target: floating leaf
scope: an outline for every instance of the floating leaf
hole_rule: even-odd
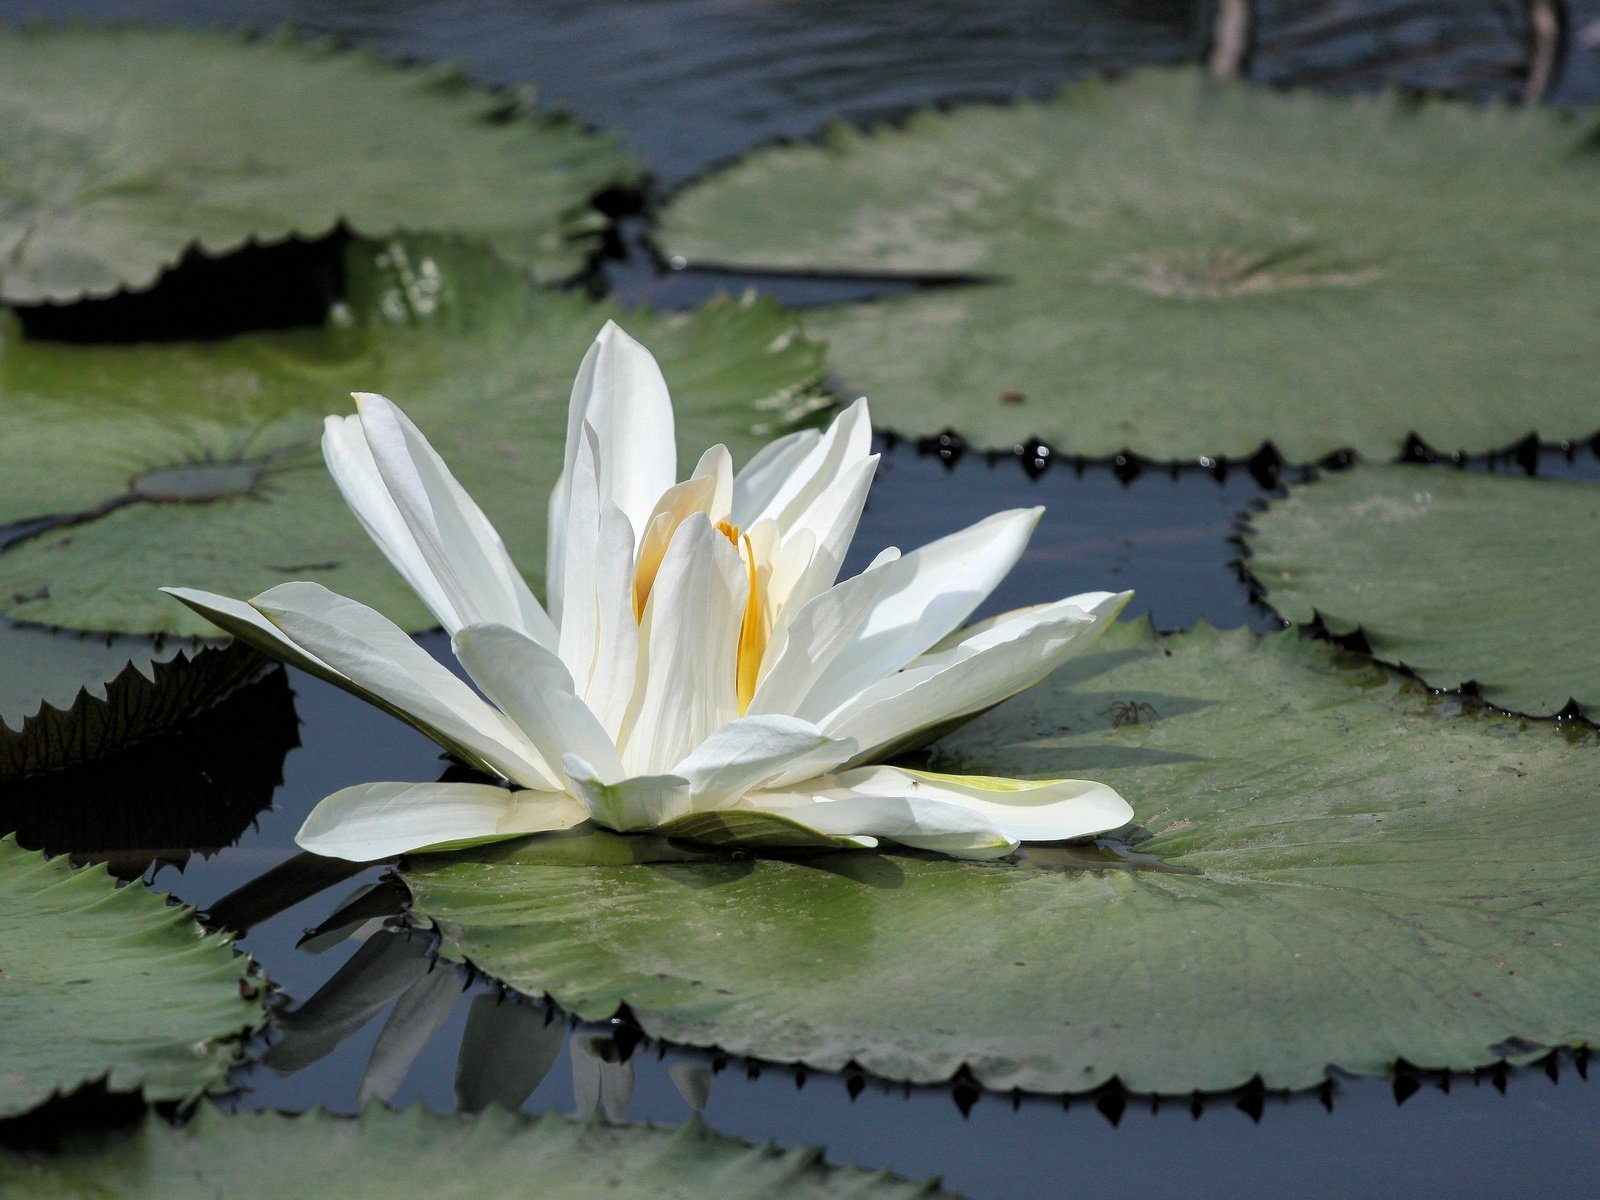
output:
[[[694,262],[853,272],[970,273],[992,281],[808,314],[807,331],[823,338],[849,395],[866,392],[882,425],[913,435],[954,428],[978,445],[1007,448],[1036,435],[1070,452],[1104,456],[1126,449],[1159,459],[1250,455],[1267,439],[1292,461],[1311,461],[1342,447],[1390,459],[1411,431],[1442,449],[1496,450],[1535,430],[1547,439],[1586,437],[1600,425],[1592,399],[1600,348],[1592,333],[1600,319],[1600,242],[1591,235],[1600,189],[1600,144],[1593,127],[1556,113],[1379,96],[1339,97],[1212,84],[1184,69],[1075,85],[1054,101],[917,114],[901,127],[831,131],[822,143],[768,148],[684,190],[664,214],[663,247]]]
[[[1591,716],[1600,715],[1600,657],[1589,622],[1600,587],[1600,486],[1590,483],[1496,477],[1414,467],[1387,467],[1333,474],[1299,488],[1252,519],[1249,568],[1270,604],[1289,621],[1309,622],[1318,616],[1332,634],[1362,631],[1377,658],[1409,667],[1432,687],[1453,688],[1475,680],[1485,700],[1514,711],[1548,716],[1575,700]]]
[[[640,168],[615,143],[567,118],[534,110],[525,95],[471,85],[455,69],[414,69],[286,33],[265,40],[194,29],[40,27],[0,32],[0,124],[8,131],[0,160],[0,299],[13,305],[68,301],[148,286],[192,245],[213,256],[256,242],[327,233],[340,223],[360,235],[382,237],[399,231],[452,233],[486,241],[510,262],[547,280],[571,275],[595,246],[604,220],[587,202],[609,186],[638,183]]]
[[[192,658],[181,651],[173,660],[151,664],[149,677],[132,661],[106,687],[104,699],[82,692],[68,709],[47,704],[13,731],[0,719],[0,783],[49,770],[87,763],[150,737],[172,731],[199,710],[207,707],[261,674],[266,661],[258,652],[237,643],[225,647],[195,650]]]
[[[63,857],[49,860],[0,838],[0,1029],[0,1118],[22,1114],[56,1095],[102,1079],[112,1092],[140,1091],[150,1100],[187,1100],[221,1084],[235,1057],[239,1038],[266,1020],[260,984],[251,978],[249,959],[234,953],[227,936],[204,933],[187,910],[135,883],[118,888],[99,866],[74,870]]]
[[[188,640],[170,639],[158,642],[143,638],[76,635],[46,628],[20,625],[0,617],[0,660],[6,667],[0,674],[0,723],[18,730],[45,705],[61,709],[70,708],[84,694],[104,700],[108,685],[132,663],[147,676],[152,676],[155,663],[169,660],[184,651],[197,652],[202,644]]]
[[[210,853],[236,841],[268,806],[282,777],[285,755],[299,743],[299,725],[286,673],[276,668],[198,712],[178,706],[178,699],[225,680],[227,651],[209,650],[194,667],[180,661],[157,666],[166,675],[158,689],[127,687],[122,679],[108,689],[116,705],[85,698],[67,714],[49,713],[44,721],[47,738],[31,739],[32,723],[20,738],[0,737],[0,752],[17,754],[29,771],[54,757],[61,760],[55,768],[11,779],[0,774],[0,833],[14,832],[23,847],[108,863],[114,875],[136,878],[154,861],[182,864],[192,852]],[[183,679],[185,669],[210,677],[186,689]],[[105,735],[141,733],[147,735],[120,745]],[[157,725],[168,716],[175,720],[167,729]],[[19,765],[15,756],[0,768]],[[93,750],[95,757],[73,757]]]
[[[1233,1088],[1258,1076],[1268,1088],[1310,1087],[1330,1068],[1383,1073],[1400,1058],[1419,1066],[1463,1069],[1600,1037],[1600,823],[1593,800],[1597,747],[1507,719],[1458,715],[1357,656],[1299,637],[1199,629],[1161,641],[1142,623],[1115,626],[1095,649],[944,741],[938,769],[1029,776],[1080,774],[1109,782],[1131,800],[1142,827],[1136,853],[1096,866],[1092,856],[1033,846],[1019,862],[975,863],[910,855],[832,854],[793,860],[625,861],[610,849],[625,836],[590,833],[598,865],[581,865],[582,838],[534,839],[470,858],[412,860],[403,866],[416,915],[438,925],[444,951],[528,993],[546,993],[582,1018],[607,1018],[624,1003],[649,1036],[834,1070],[851,1063],[892,1079],[945,1081],[965,1065],[984,1087],[1052,1092],[1089,1090],[1117,1077],[1131,1090],[1176,1093]]]
[[[155,589],[178,584],[246,597],[286,579],[307,578],[368,603],[410,630],[427,628],[433,621],[350,515],[322,463],[318,443],[324,414],[350,410],[350,390],[383,391],[406,409],[494,521],[521,567],[536,583],[543,575],[546,503],[560,466],[571,381],[586,348],[606,319],[616,317],[657,355],[675,396],[680,446],[688,450],[725,440],[738,458],[748,457],[771,433],[815,408],[821,349],[799,337],[791,319],[769,301],[717,299],[691,314],[628,313],[572,295],[537,291],[487,254],[437,242],[354,248],[348,328],[248,336],[220,343],[73,347],[16,340],[0,347],[0,401],[6,412],[6,470],[0,473],[0,526],[43,514],[92,513],[91,519],[54,527],[0,553],[0,611],[35,623],[133,632],[214,633],[212,626]]]
[[[317,1194],[422,1198],[538,1195],[543,1200],[653,1200],[660,1197],[714,1196],[719,1200],[818,1200],[844,1196],[860,1200],[908,1200],[946,1196],[933,1182],[910,1183],[884,1173],[826,1165],[819,1151],[757,1146],[716,1134],[694,1119],[675,1129],[576,1121],[553,1113],[533,1120],[494,1107],[469,1120],[428,1112],[420,1106],[398,1112],[374,1105],[353,1119],[316,1112],[294,1115],[258,1111],[227,1115],[205,1106],[180,1130],[152,1117],[129,1136],[78,1143],[71,1154],[49,1156],[0,1151],[0,1188],[44,1200],[84,1196],[208,1200],[222,1194],[238,1200],[276,1200],[284,1194],[285,1164],[292,1164],[292,1177],[316,1181]]]

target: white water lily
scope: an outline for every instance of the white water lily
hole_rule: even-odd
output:
[[[296,838],[308,851],[362,861],[568,828],[588,819],[611,829],[763,844],[876,846],[878,838],[967,858],[1006,855],[1021,841],[1074,839],[1126,825],[1133,811],[1113,789],[1091,781],[949,777],[879,764],[1038,682],[1115,618],[1132,593],[1091,592],[960,627],[1018,560],[1043,509],[1005,511],[907,554],[888,548],[858,575],[836,583],[876,466],[865,400],[845,409],[825,432],[799,431],[769,444],[736,474],[725,446],[707,449],[687,481],[677,482],[673,410],[659,366],[643,347],[609,322],[584,358],[572,393],[563,472],[550,501],[546,608],[534,597],[490,523],[416,427],[386,398],[359,394],[357,415],[327,418],[322,446],[328,466],[356,517],[444,627],[475,691],[378,612],[308,581],[279,585],[246,602],[181,587],[166,590],[238,638],[367,699],[423,731],[458,758],[513,785],[378,782],[342,790],[318,804]]]

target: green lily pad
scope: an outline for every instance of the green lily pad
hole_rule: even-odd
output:
[[[399,231],[451,233],[488,241],[506,260],[547,280],[571,275],[596,245],[605,219],[587,202],[609,186],[638,184],[641,168],[608,136],[591,133],[569,118],[533,109],[529,95],[472,85],[454,69],[413,69],[286,32],[267,39],[200,30],[44,26],[0,31],[0,125],[8,132],[0,151],[0,300],[13,304],[60,302],[148,286],[192,246],[212,256],[255,242],[325,234],[341,223],[361,236],[384,237]]]
[[[46,628],[17,624],[0,617],[0,662],[5,662],[5,670],[0,672],[0,723],[18,730],[45,705],[60,709],[71,708],[84,694],[104,700],[109,685],[133,663],[148,677],[153,677],[154,664],[171,660],[186,650],[193,654],[203,647],[201,642],[185,639],[166,639],[159,642],[144,638],[76,635]]]
[[[1593,736],[1458,712],[1362,658],[1288,632],[1263,638],[1204,627],[1162,640],[1144,623],[1114,626],[1093,651],[940,743],[938,770],[1035,776],[1075,774],[1107,781],[1129,798],[1141,823],[1135,854],[1095,870],[1090,856],[1031,846],[1020,861],[976,863],[910,855],[834,854],[799,860],[578,864],[572,839],[515,843],[493,854],[403,863],[415,915],[438,926],[444,953],[588,1018],[610,1017],[624,1002],[650,1036],[835,1070],[851,1063],[896,1080],[945,1081],[964,1066],[987,1088],[1073,1093],[1117,1079],[1136,1092],[1185,1093],[1262,1082],[1273,1089],[1314,1086],[1331,1067],[1378,1074],[1402,1059],[1418,1066],[1463,1069],[1600,1038],[1600,861]],[[621,838],[591,833],[599,851]]]
[[[0,613],[39,624],[130,632],[215,633],[209,624],[155,589],[180,584],[246,597],[287,579],[308,578],[374,606],[408,629],[426,629],[434,622],[350,515],[323,465],[318,445],[325,413],[351,411],[350,391],[383,391],[415,420],[498,527],[518,564],[537,586],[543,575],[547,499],[559,471],[572,378],[586,348],[606,320],[615,317],[657,355],[674,394],[685,474],[704,447],[721,440],[742,460],[772,435],[819,406],[820,347],[799,337],[793,319],[768,300],[717,298],[691,314],[657,314],[535,289],[487,253],[440,242],[418,241],[353,249],[352,300],[336,328],[248,336],[217,343],[71,347],[12,338],[0,345],[0,403],[6,411],[6,470],[0,473],[0,526],[45,514],[93,514],[89,519],[48,529],[0,554]]]
[[[197,649],[192,657],[181,649],[174,659],[150,664],[148,676],[132,661],[107,685],[103,699],[81,690],[74,703],[64,708],[45,703],[14,731],[0,717],[0,784],[42,772],[88,763],[143,740],[175,730],[194,713],[213,704],[261,674],[267,660],[257,652],[236,642],[223,647]]]
[[[1362,632],[1376,657],[1410,668],[1432,687],[1455,688],[1474,681],[1483,697],[1501,708],[1536,715],[1552,715],[1574,701],[1589,717],[1600,716],[1600,651],[1596,650],[1590,619],[1600,590],[1600,486],[1590,483],[1486,476],[1415,467],[1389,467],[1330,474],[1253,515],[1248,567],[1273,608],[1291,622],[1318,619],[1335,635]]]
[[[880,1172],[826,1165],[819,1151],[758,1146],[717,1134],[695,1119],[675,1128],[577,1121],[552,1113],[533,1120],[493,1106],[470,1120],[428,1112],[420,1106],[401,1112],[374,1105],[353,1119],[316,1112],[294,1115],[255,1111],[228,1116],[205,1106],[180,1130],[152,1117],[130,1135],[78,1142],[68,1154],[46,1156],[0,1151],[0,1188],[44,1200],[81,1196],[209,1200],[220,1195],[246,1200],[276,1200],[284,1194],[284,1165],[293,1163],[293,1177],[315,1181],[320,1195],[458,1200],[535,1194],[543,1200],[652,1200],[665,1197],[715,1196],[720,1200],[909,1200],[949,1196],[933,1182],[911,1183]]]
[[[0,737],[0,769],[14,767],[28,773],[0,780],[0,833],[14,833],[21,846],[103,863],[120,879],[139,878],[154,863],[183,865],[193,853],[210,854],[237,841],[270,805],[283,776],[285,756],[299,744],[299,723],[287,674],[276,668],[248,681],[202,708],[181,707],[187,689],[176,665],[144,704],[112,687],[113,704],[87,699],[34,734],[36,722],[10,743]],[[203,677],[192,688],[221,683],[227,662],[207,662],[223,651],[209,651],[192,670]],[[60,764],[52,769],[36,770],[47,761]]]
[[[135,882],[118,888],[101,867],[72,868],[64,858],[48,859],[0,838],[0,1026],[6,1030],[0,1054],[0,1117],[15,1116],[86,1084],[100,1080],[113,1092],[141,1091],[148,1100],[188,1100],[222,1084],[243,1036],[267,1019],[259,980],[253,977],[249,958],[234,953],[229,936],[204,933],[187,910]]]
[[[1036,435],[1066,451],[1099,456],[1129,449],[1158,460],[1248,456],[1269,439],[1290,461],[1311,461],[1342,448],[1391,459],[1412,431],[1439,449],[1502,449],[1534,430],[1547,439],[1586,437],[1600,427],[1592,386],[1599,371],[1600,242],[1591,235],[1600,191],[1600,146],[1595,124],[1554,113],[1382,96],[1340,97],[1207,83],[1196,70],[1167,70],[1074,85],[1053,101],[919,113],[900,127],[830,130],[820,143],[767,148],[685,189],[663,214],[663,248],[695,262],[850,272],[974,274],[991,282],[808,313],[807,331],[824,339],[847,394],[867,393],[880,424],[913,436],[953,428],[979,446],[1008,447]]]

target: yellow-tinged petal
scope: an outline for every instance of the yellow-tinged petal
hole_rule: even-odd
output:
[[[641,620],[663,558],[678,528],[687,517],[697,512],[710,514],[717,492],[717,480],[709,476],[697,476],[668,488],[662,495],[641,533],[635,573],[633,600],[635,619]]]

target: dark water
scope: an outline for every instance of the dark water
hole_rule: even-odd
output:
[[[236,1072],[237,1106],[353,1111],[364,1094],[446,1110],[459,1107],[457,1067],[469,1025],[493,1020],[501,1057],[524,1058],[524,1110],[601,1107],[614,1116],[672,1122],[686,1117],[708,1078],[707,1121],[729,1135],[825,1146],[831,1159],[944,1178],[950,1188],[974,1197],[1117,1196],[1592,1195],[1583,1165],[1600,1146],[1600,1088],[1582,1081],[1574,1059],[1500,1076],[1338,1081],[1327,1094],[1211,1097],[1203,1104],[1105,1094],[1062,1101],[922,1089],[772,1068],[613,1038],[605,1027],[555,1039],[542,1011],[520,1002],[490,1013],[495,991],[441,963],[429,972],[426,940],[384,931],[385,891],[366,895],[370,923],[296,947],[303,934],[385,873],[304,862],[291,836],[313,804],[337,788],[374,779],[432,779],[443,766],[433,744],[333,688],[291,671],[292,698],[276,683],[217,715],[234,720],[241,776],[173,782],[184,803],[267,804],[237,843],[207,856],[172,845],[153,882],[236,930],[297,1012],[357,953],[380,962],[392,986],[369,994],[342,1036],[318,1041],[317,1021],[289,1016],[258,1051],[287,1070],[260,1063]],[[397,54],[458,59],[486,80],[538,83],[544,98],[621,131],[667,186],[773,137],[806,136],[832,116],[871,120],[942,100],[1044,93],[1081,70],[1196,59],[1205,50],[1210,6],[1166,0],[1012,0],[994,5],[684,0],[523,3],[162,0],[0,1],[0,13],[273,25],[286,20]],[[1049,510],[1030,551],[990,604],[1009,608],[1091,588],[1132,586],[1159,626],[1274,626],[1237,571],[1236,522],[1282,483],[1269,471],[1072,463],[1035,446],[997,457],[899,444],[888,448],[849,570],[887,543],[914,546],[1000,508],[1041,503]],[[1265,82],[1361,87],[1392,81],[1486,95],[1515,95],[1525,58],[1520,3],[1260,3],[1249,74]],[[747,281],[799,305],[881,294],[882,284],[661,272],[641,247],[649,226],[634,218],[604,276],[623,300],[678,307]],[[1600,5],[1574,4],[1553,96],[1568,103],[1600,96]],[[125,638],[112,645],[0,628],[8,663],[56,653],[86,679],[145,644]],[[1600,455],[1588,446],[1472,464],[1471,468],[1600,480]],[[71,834],[77,848],[115,849],[100,830]],[[142,857],[120,847],[119,866],[136,874]],[[383,1032],[396,1007],[419,1018]],[[448,659],[442,637],[423,642]]]

